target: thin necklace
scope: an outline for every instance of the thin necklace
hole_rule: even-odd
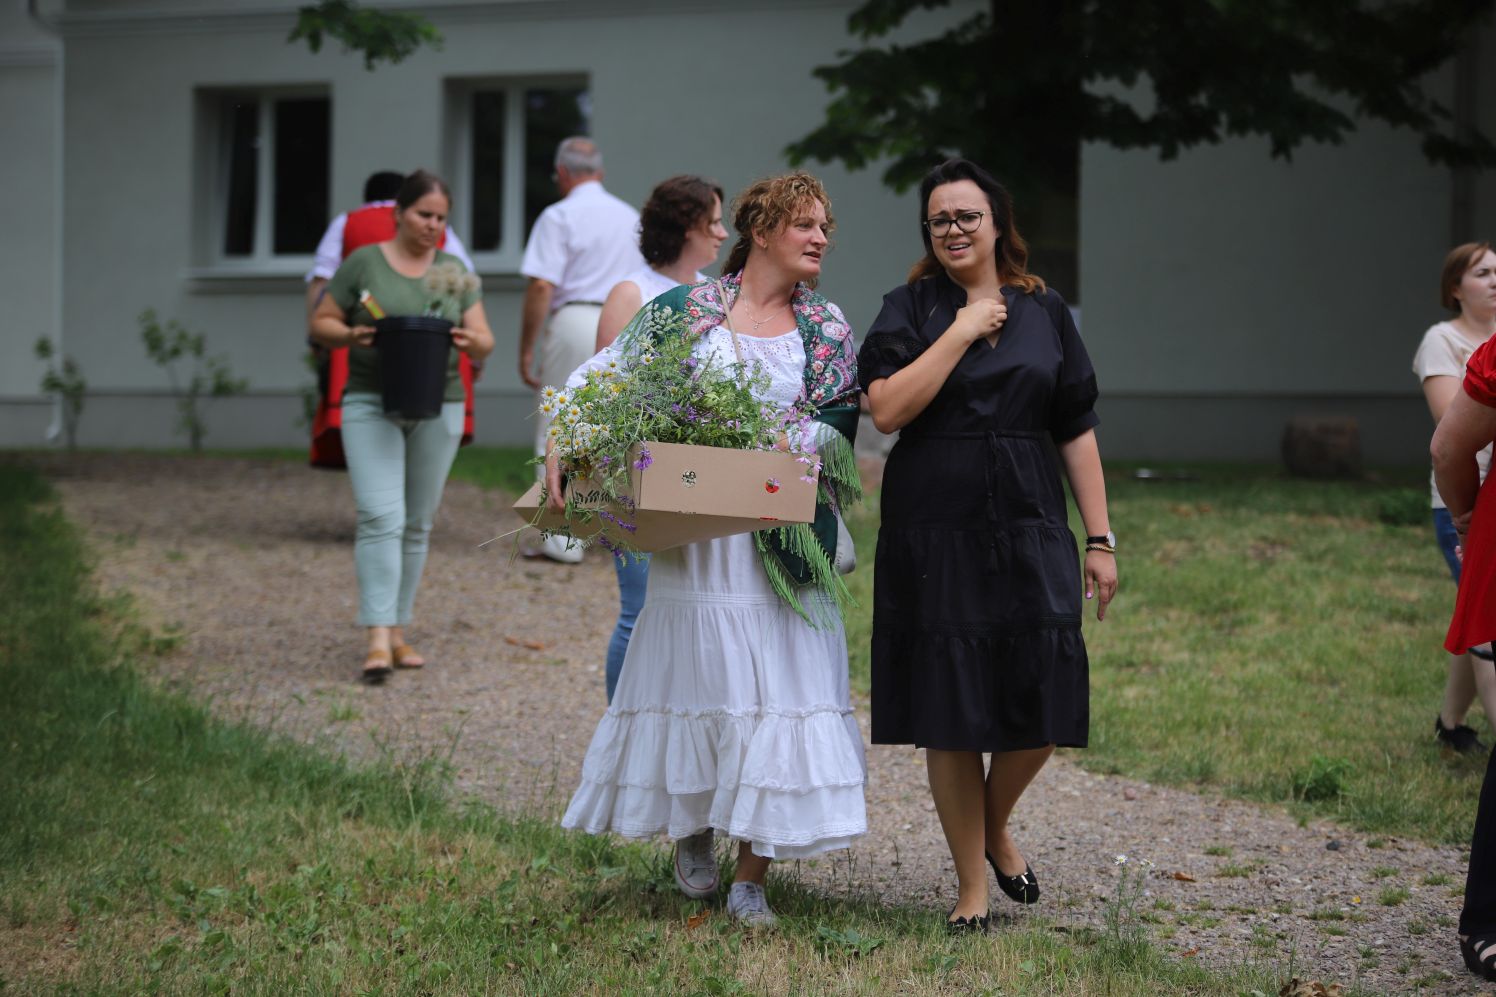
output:
[[[757,333],[761,327],[771,321],[787,308],[789,304],[783,305],[768,316],[762,319],[758,319],[748,310],[745,301],[743,305],[745,313],[753,325],[753,333]]]

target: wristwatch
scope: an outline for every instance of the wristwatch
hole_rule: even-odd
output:
[[[1110,548],[1115,548],[1116,544],[1116,536],[1114,532],[1109,530],[1105,535],[1099,536],[1086,536],[1086,542],[1087,546],[1094,545],[1103,545]]]

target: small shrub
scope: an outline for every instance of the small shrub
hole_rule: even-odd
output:
[[[45,337],[39,337],[33,350],[37,358],[48,363],[40,385],[42,391],[52,395],[60,401],[65,442],[69,451],[76,450],[77,428],[84,405],[84,400],[87,384],[76,361],[65,354],[61,355],[59,364],[53,364],[55,354],[52,341]]]
[[[147,309],[139,317],[142,337],[148,356],[166,371],[172,392],[177,401],[178,429],[187,433],[192,452],[201,452],[206,426],[201,406],[203,397],[223,397],[243,393],[248,387],[247,380],[233,377],[224,357],[206,357],[206,334],[190,332],[174,320],[159,321],[154,309]],[[179,375],[178,363],[185,359],[187,370]]]

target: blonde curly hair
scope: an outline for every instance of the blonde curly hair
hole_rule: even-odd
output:
[[[733,226],[739,235],[721,270],[724,275],[741,272],[746,263],[755,233],[765,235],[776,233],[794,220],[799,212],[811,201],[819,202],[826,211],[828,236],[835,226],[830,199],[820,181],[809,173],[795,173],[757,180],[732,200]]]

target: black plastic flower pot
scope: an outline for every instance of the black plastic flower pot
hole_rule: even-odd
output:
[[[429,316],[397,316],[377,320],[375,343],[380,352],[383,406],[386,413],[412,420],[436,418],[441,413],[447,381],[453,321]]]

